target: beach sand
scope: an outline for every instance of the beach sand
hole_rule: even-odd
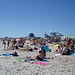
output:
[[[28,62],[24,62],[24,60],[23,60],[26,56],[31,55],[32,59],[37,53],[38,55],[38,51],[34,50],[33,52],[29,52],[22,50],[23,51],[18,50],[3,50],[2,42],[0,42],[0,54],[6,53],[10,52],[8,53],[13,53],[15,51],[17,52],[19,56],[17,57],[12,56],[0,57],[0,75],[75,75],[75,57],[73,56],[65,56],[59,55],[61,56],[54,56],[56,55],[52,52],[57,48],[55,47],[53,47],[52,44],[48,44],[50,49],[51,49],[51,52],[47,52],[47,57],[50,57],[50,59],[48,59],[48,61],[50,64],[44,66],[42,65],[36,64],[32,64]],[[20,60],[22,61],[18,61],[18,58],[22,59]]]

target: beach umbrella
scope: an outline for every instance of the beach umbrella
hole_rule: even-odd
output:
[[[71,35],[71,36],[68,37],[74,39],[75,39],[75,35]]]
[[[16,39],[16,41],[20,41],[20,39]]]

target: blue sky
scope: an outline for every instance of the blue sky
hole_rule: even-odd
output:
[[[54,32],[58,32],[64,35],[66,35],[75,34],[75,0],[0,0],[0,37],[6,37],[4,36],[13,37],[22,37],[26,36],[30,33],[34,33],[36,37],[37,36],[44,36],[45,31],[48,35],[50,32],[50,30]]]

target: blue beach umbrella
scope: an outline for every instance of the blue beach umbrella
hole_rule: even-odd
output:
[[[51,52],[51,50],[49,50],[49,49],[46,45],[42,45],[42,46],[46,52]]]

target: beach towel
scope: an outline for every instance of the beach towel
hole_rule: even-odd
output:
[[[74,53],[69,56],[75,56],[75,53]]]
[[[51,52],[47,46],[45,45],[42,46],[46,52]]]
[[[47,62],[36,61],[34,62],[33,63],[33,64],[37,64],[42,65],[43,65],[43,66],[51,63]]]
[[[55,56],[60,56],[62,54],[55,54]]]

